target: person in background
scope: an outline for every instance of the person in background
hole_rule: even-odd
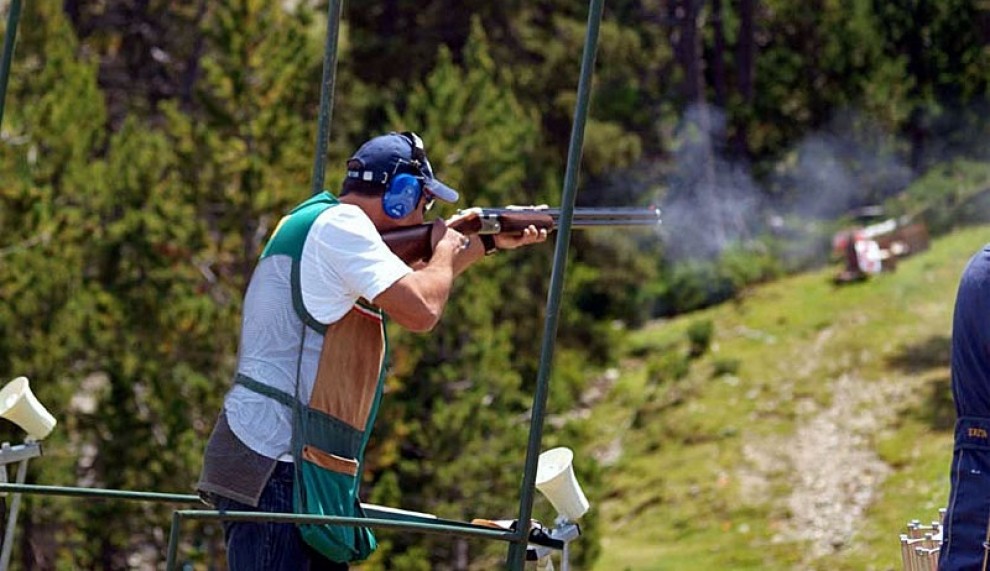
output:
[[[436,220],[433,227],[434,252],[428,260],[411,267],[388,249],[380,233],[422,223],[435,198],[453,204],[459,193],[435,178],[420,136],[393,132],[367,140],[349,160],[339,199],[325,191],[300,204],[280,221],[257,264],[246,291],[236,375],[205,451],[203,468],[197,488],[206,501],[220,510],[311,513],[352,517],[362,515],[358,495],[363,457],[382,394],[387,346],[384,325],[385,316],[406,329],[424,333],[438,325],[456,277],[487,254],[545,241],[548,233],[531,226],[519,235],[465,236]],[[236,570],[347,569],[348,563],[366,558],[376,547],[371,530],[352,527],[224,521],[229,568]]]
[[[956,412],[955,442],[950,474],[951,486],[948,506],[944,521],[942,546],[939,555],[939,571],[951,571],[987,569],[987,543],[990,526],[990,243],[970,259],[961,277],[954,310],[951,350],[951,383]]]

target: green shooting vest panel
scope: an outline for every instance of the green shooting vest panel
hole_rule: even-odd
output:
[[[306,405],[298,401],[300,379],[294,396],[239,374],[237,382],[257,392],[294,406],[293,453],[296,463],[295,505],[298,513],[353,517],[362,515],[358,494],[364,454],[382,396],[388,347],[383,311],[361,299],[339,320],[327,326],[318,322],[303,306],[299,268],[303,246],[316,217],[339,203],[336,198],[324,192],[299,205],[281,220],[261,257],[284,255],[292,258],[291,283],[293,309],[301,322],[299,345],[302,360],[302,335],[320,334],[323,338],[313,389]],[[320,552],[335,561],[350,562],[364,559],[375,549],[375,540],[369,529],[341,526],[316,525],[299,525],[304,539]]]

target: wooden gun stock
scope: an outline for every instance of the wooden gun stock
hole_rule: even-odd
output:
[[[387,246],[401,259],[407,263],[427,260],[432,256],[434,247],[443,235],[442,227],[451,228],[467,235],[478,233],[482,226],[481,221],[477,213],[471,213],[455,218],[448,222],[441,220],[409,227],[405,227],[383,233],[382,237]]]
[[[421,260],[427,260],[432,255],[434,243],[433,238],[433,224],[423,224],[419,225],[392,230],[381,235],[386,244],[397,256],[408,264]]]

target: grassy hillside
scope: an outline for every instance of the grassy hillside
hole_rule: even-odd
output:
[[[603,510],[603,551],[595,570],[776,569],[880,570],[901,569],[898,535],[910,519],[932,520],[947,498],[953,417],[948,368],[952,309],[961,268],[978,247],[990,240],[990,226],[960,231],[935,241],[930,250],[903,261],[896,271],[858,284],[836,287],[831,282],[832,270],[797,276],[752,290],[739,301],[647,327],[635,334],[619,379],[593,412],[608,497],[592,498],[595,509]],[[710,346],[704,342],[710,324]]]

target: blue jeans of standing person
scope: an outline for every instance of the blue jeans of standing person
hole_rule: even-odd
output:
[[[292,523],[233,521],[223,521],[223,527],[226,541],[228,567],[232,571],[346,571],[349,565],[330,561],[314,550],[304,542],[296,525]],[[222,496],[216,496],[216,506],[219,511],[260,511],[278,513],[293,513],[293,464],[279,461],[262,494],[257,508]]]
[[[990,419],[984,418],[963,417],[958,420],[956,426],[956,442],[951,469],[951,488],[940,555],[939,569],[943,571],[961,571],[986,569],[987,548],[985,544],[990,524]]]
[[[951,381],[956,414],[955,441],[952,465],[950,471],[950,493],[945,520],[939,563],[939,571],[962,571],[986,569],[987,549],[985,545],[990,527],[990,243],[971,258],[962,275],[957,294],[953,319],[951,366]]]

